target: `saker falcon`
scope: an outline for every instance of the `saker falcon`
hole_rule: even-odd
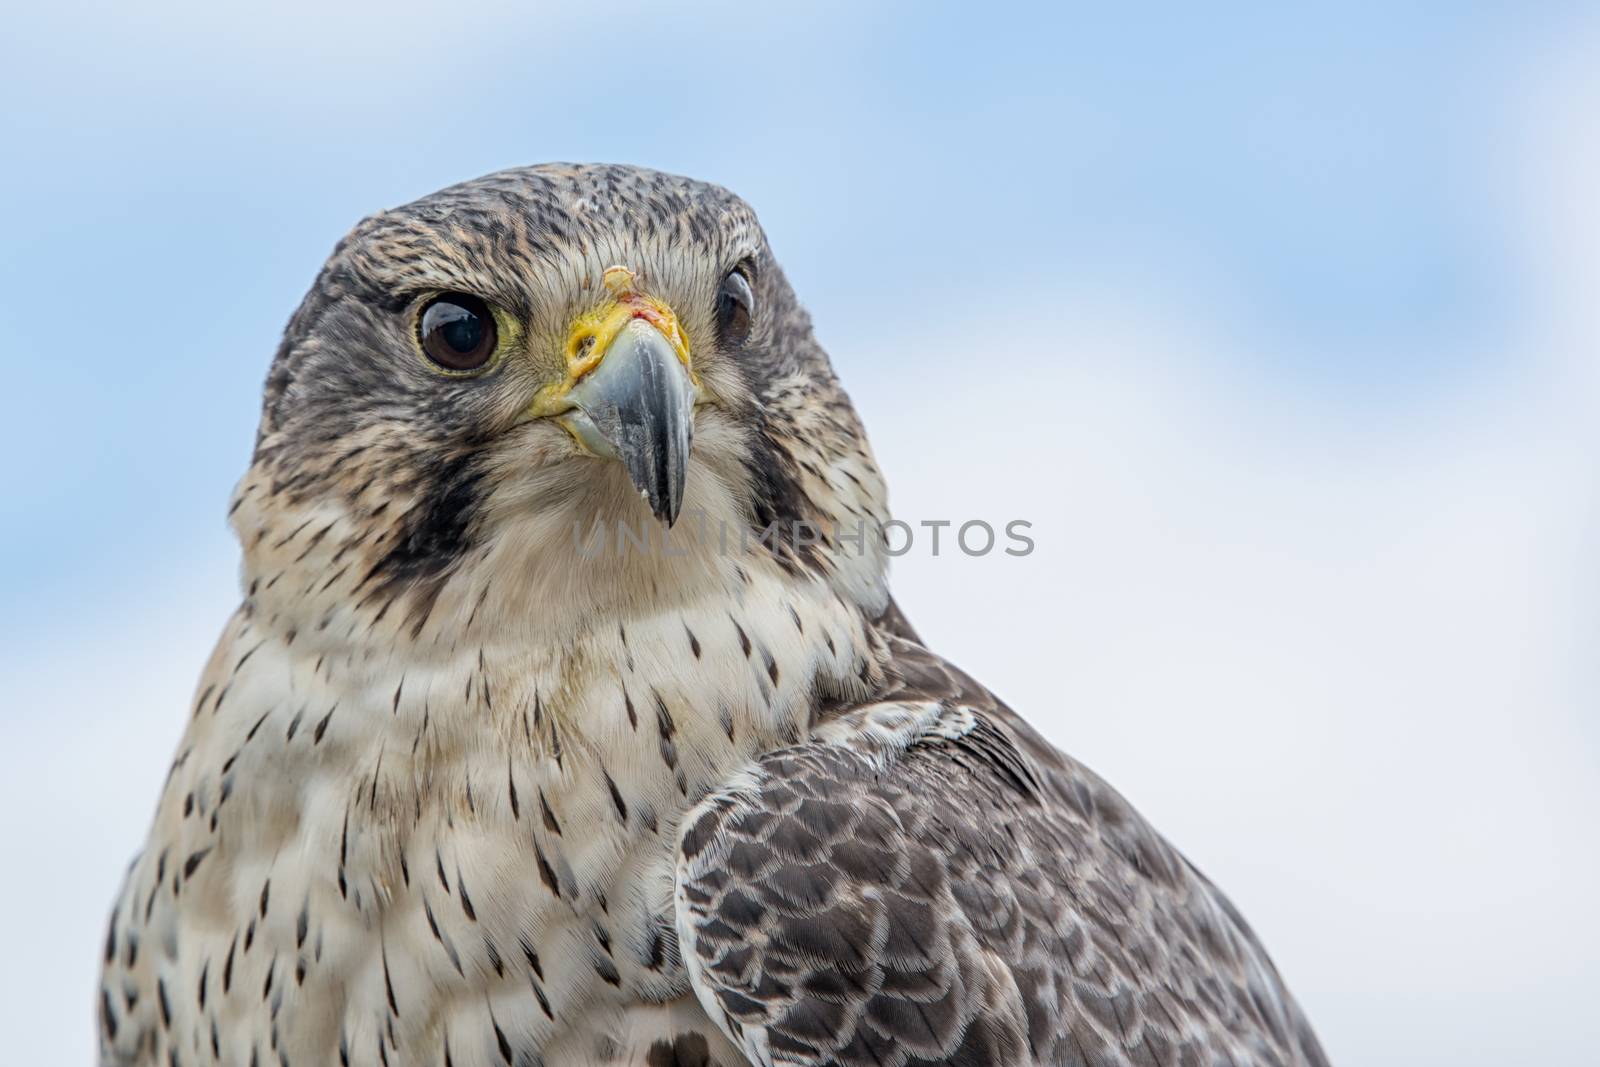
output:
[[[882,538],[851,534],[887,520],[885,488],[859,421],[748,206],[719,187],[632,167],[552,165],[500,172],[365,219],[340,243],[288,326],[267,380],[254,458],[231,503],[242,551],[244,597],[204,673],[144,850],[130,870],[108,927],[99,1000],[102,1062],[109,1065],[649,1065],[1323,1065],[1323,1052],[1259,942],[1227,900],[1108,786],[920,642],[889,596]]]

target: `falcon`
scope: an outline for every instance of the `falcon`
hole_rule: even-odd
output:
[[[627,166],[549,165],[503,171],[367,218],[341,241],[288,325],[267,379],[254,455],[229,512],[243,551],[243,598],[203,673],[143,851],[130,868],[108,927],[99,995],[100,1062],[131,1067],[344,1065],[734,1067],[745,1065],[1323,1065],[1324,1053],[1260,943],[1225,897],[1114,791],[918,639],[886,585],[886,490],[861,425],[747,204],[717,186]]]

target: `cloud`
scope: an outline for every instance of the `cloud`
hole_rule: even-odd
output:
[[[1058,743],[1102,772],[1233,896],[1264,937],[1338,1063],[1584,1063],[1600,1033],[1589,1004],[1600,983],[1600,922],[1589,899],[1600,874],[1591,816],[1600,808],[1600,728],[1593,646],[1600,513],[1596,351],[1600,349],[1600,216],[1588,191],[1600,186],[1600,79],[1578,45],[1547,55],[1502,120],[1515,151],[1492,163],[1530,312],[1478,377],[1370,411],[1243,371],[1262,338],[1245,322],[1187,300],[1061,306],[1044,293],[1008,305],[1052,309],[1048,345],[1020,345],[981,326],[918,347],[925,371],[867,374],[854,384],[903,518],[1031,518],[1039,549],[1027,559],[912,553],[900,561],[895,589],[925,638],[1000,692]],[[840,351],[844,367],[871,367],[885,337]]]
[[[7,678],[5,742],[0,748],[0,833],[16,863],[0,894],[0,910],[13,918],[6,942],[16,964],[0,971],[0,998],[15,1043],[8,1055],[18,1063],[93,1063],[95,1034],[93,1007],[105,919],[124,870],[145,836],[165,774],[181,734],[198,675],[238,596],[233,553],[191,558],[177,571],[147,575],[125,597],[108,597],[91,611],[26,638],[14,636],[0,656],[0,676]]]
[[[1232,895],[1259,929],[1340,1061],[1375,1063],[1484,1063],[1519,1054],[1553,1001],[1579,1009],[1572,979],[1593,969],[1600,944],[1585,901],[1600,867],[1587,841],[1599,800],[1596,749],[1583,712],[1594,690],[1578,642],[1577,588],[1592,570],[1579,535],[1588,486],[1564,452],[1577,442],[1558,432],[1523,436],[1541,414],[1490,396],[1460,397],[1451,410],[1386,427],[1331,424],[1314,399],[1241,387],[1184,362],[1214,325],[1187,321],[1153,337],[1146,308],[1138,324],[1072,319],[1060,332],[1074,344],[984,373],[985,336],[971,336],[941,372],[859,388],[903,520],[1028,517],[1039,548],[1026,559],[912,553],[900,560],[894,588],[928,641],[1001,693],[1063,747],[1099,769]],[[1572,1033],[1540,1029],[1552,1063],[1579,1057]]]

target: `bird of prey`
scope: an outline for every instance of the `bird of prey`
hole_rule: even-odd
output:
[[[1324,1053],[1260,943],[1224,896],[1115,792],[919,640],[886,586],[886,490],[860,423],[747,204],[717,186],[622,165],[545,165],[495,173],[367,218],[341,241],[288,325],[268,376],[252,463],[232,498],[231,521],[243,548],[243,599],[204,671],[144,849],[130,869],[108,927],[98,1010],[105,1065],[476,1067],[830,1065],[1323,1065]]]

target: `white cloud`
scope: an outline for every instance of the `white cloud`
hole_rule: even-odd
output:
[[[0,833],[12,858],[0,895],[0,912],[11,918],[6,940],[11,965],[0,969],[0,1002],[9,1035],[8,1061],[20,1064],[93,1063],[95,989],[106,918],[125,868],[145,836],[159,790],[179,738],[198,676],[237,597],[234,560],[214,555],[187,560],[181,571],[149,575],[132,599],[110,599],[62,628],[39,633],[31,644],[6,648],[0,672],[7,680],[5,743],[0,748]]]
[[[1582,1047],[1578,977],[1599,978],[1600,924],[1588,916],[1588,889],[1600,875],[1588,819],[1600,804],[1576,591],[1593,567],[1579,550],[1588,486],[1565,452],[1577,442],[1513,398],[1474,396],[1424,425],[1330,426],[1304,398],[1247,391],[1183,364],[1209,324],[1152,337],[1148,328],[1075,321],[1062,332],[1078,341],[1038,362],[983,372],[978,357],[921,378],[860,388],[902,519],[1031,518],[1039,547],[1028,559],[904,556],[895,589],[930,643],[993,686],[1061,745],[1106,775],[1232,894],[1257,925],[1339,1061],[1395,1064],[1501,1062],[1542,1046],[1549,1062],[1575,1062]],[[1574,1010],[1564,1027],[1549,1025],[1552,1004]],[[983,352],[981,334],[957,351]]]
[[[1034,351],[1022,366],[983,329],[924,349],[928,372],[856,383],[902,518],[1027,517],[1040,546],[1029,559],[906,556],[894,586],[924,636],[1011,701],[1059,744],[1100,770],[1231,894],[1260,930],[1337,1062],[1380,1064],[1586,1063],[1599,1037],[1600,923],[1591,900],[1600,869],[1592,818],[1600,808],[1600,687],[1595,664],[1600,407],[1600,216],[1591,191],[1600,186],[1600,85],[1590,49],[1571,44],[1545,61],[1505,123],[1514,152],[1494,162],[1534,314],[1470,391],[1423,397],[1416,409],[1359,416],[1290,387],[1275,389],[1213,357],[1256,343],[1239,324],[1196,315],[1194,304],[1066,308],[1056,351]],[[872,343],[840,352],[845,367],[872,367]]]

